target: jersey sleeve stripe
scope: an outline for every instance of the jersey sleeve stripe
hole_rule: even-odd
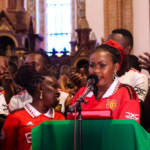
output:
[[[130,97],[130,100],[137,100],[137,96],[135,91],[134,91],[133,87],[132,87],[128,85],[122,84],[121,83],[120,88],[123,87],[127,89]]]
[[[10,112],[10,114],[14,114],[16,112],[21,111],[26,109],[22,108],[19,108],[21,109],[16,109]]]

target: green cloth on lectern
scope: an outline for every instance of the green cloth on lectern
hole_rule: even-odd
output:
[[[145,131],[135,120],[83,120],[82,123],[82,149],[85,150],[150,150],[150,134]],[[45,121],[40,125],[32,129],[32,150],[74,150],[74,121]],[[78,150],[79,143],[78,138],[78,120],[77,123],[77,140],[76,138],[77,146],[77,150]]]

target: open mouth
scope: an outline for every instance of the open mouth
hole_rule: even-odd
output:
[[[99,76],[98,75],[98,79],[101,80],[103,78]]]

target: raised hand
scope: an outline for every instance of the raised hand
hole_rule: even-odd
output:
[[[143,53],[148,57],[146,57],[141,55],[137,56],[141,59],[139,59],[140,66],[141,68],[147,70],[150,74],[150,53],[146,52]]]
[[[69,75],[69,77],[78,88],[80,88],[86,86],[87,82],[87,77],[86,77],[84,73],[84,75],[82,74],[77,73],[73,72]]]
[[[12,85],[14,81],[13,80],[12,76],[7,67],[3,66],[1,66],[0,69],[0,80],[5,92],[5,97],[7,104],[8,104],[11,98],[14,94],[14,90]]]

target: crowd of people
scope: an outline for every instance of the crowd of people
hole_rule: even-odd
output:
[[[45,52],[36,51],[27,55],[23,66],[18,67],[14,64],[8,61],[7,57],[0,51],[0,107],[1,149],[4,150],[30,150],[32,145],[31,134],[31,129],[45,121],[58,120],[66,120],[67,113],[69,106],[72,106],[76,101],[85,91],[87,83],[87,76],[85,76],[84,70],[82,67],[79,73],[72,72],[68,75],[61,75],[58,81],[56,79],[51,73],[51,64],[50,59]],[[144,53],[145,55],[136,56],[130,55],[133,47],[133,39],[132,35],[128,30],[122,29],[116,29],[110,34],[106,40],[106,42],[96,47],[91,53],[89,59],[89,75],[93,74],[98,77],[98,83],[94,86],[94,90],[87,94],[85,98],[86,103],[81,103],[82,111],[89,110],[107,109],[112,111],[112,119],[133,119],[143,126],[148,131],[150,127],[150,99],[149,82],[147,76],[141,73],[141,69],[145,69],[150,72],[150,54],[145,52]]]

